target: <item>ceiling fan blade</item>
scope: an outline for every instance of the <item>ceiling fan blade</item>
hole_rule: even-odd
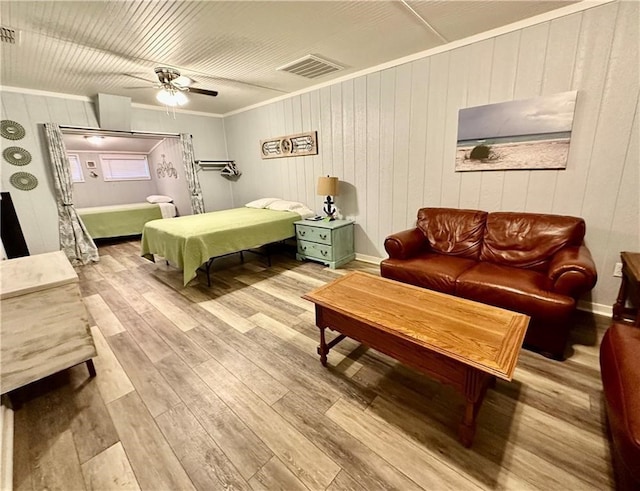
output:
[[[172,81],[175,84],[182,87],[188,87],[197,81],[189,77],[182,75]]]
[[[123,75],[150,83],[148,84],[156,84],[159,82],[156,80],[152,80],[134,75],[126,73],[121,74]]]
[[[206,95],[212,96],[216,96],[218,95],[218,91],[203,89],[189,87],[188,90],[191,93]]]

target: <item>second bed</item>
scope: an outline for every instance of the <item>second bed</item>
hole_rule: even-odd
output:
[[[243,207],[175,218],[170,220],[154,220],[146,223],[142,237],[142,255],[152,260],[153,253],[161,256],[183,270],[183,281],[185,285],[196,276],[197,269],[212,258],[256,248],[268,244],[295,237],[294,222],[301,220],[301,215],[292,211],[280,211]]]

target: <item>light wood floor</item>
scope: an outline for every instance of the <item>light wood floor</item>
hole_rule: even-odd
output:
[[[479,414],[478,429],[472,449],[465,449],[456,438],[463,405],[458,394],[352,341],[344,341],[329,356],[329,369],[320,366],[312,306],[299,296],[353,268],[377,273],[377,267],[353,261],[343,270],[333,271],[313,263],[299,263],[285,255],[274,258],[273,266],[265,270],[261,259],[250,257],[243,266],[235,256],[216,263],[211,289],[204,278],[184,289],[180,272],[161,263],[152,264],[138,257],[138,241],[101,246],[101,263],[78,269],[84,298],[93,319],[93,332],[99,355],[95,360],[98,377],[89,380],[84,364],[25,388],[26,403],[15,413],[14,488],[18,490],[144,489],[149,490],[212,489],[357,490],[390,489],[607,489],[613,487],[598,362],[598,346],[609,319],[578,312],[572,340],[573,353],[566,362],[556,362],[523,350],[513,382],[500,381],[489,391]]]

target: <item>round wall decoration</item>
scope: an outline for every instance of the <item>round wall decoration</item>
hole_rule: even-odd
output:
[[[10,140],[18,140],[22,139],[25,135],[25,130],[23,126],[16,122],[11,120],[2,120],[0,123],[0,132],[3,137]]]
[[[11,184],[16,188],[20,190],[28,191],[33,189],[38,186],[38,181],[36,177],[32,174],[25,172],[17,172],[12,174],[9,179]]]
[[[26,165],[30,163],[32,159],[31,154],[27,150],[20,147],[7,147],[3,152],[3,156],[6,161],[13,165],[21,166]]]

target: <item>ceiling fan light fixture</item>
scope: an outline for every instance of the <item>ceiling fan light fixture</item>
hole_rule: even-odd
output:
[[[105,138],[104,136],[94,135],[90,135],[92,136],[85,136],[84,138],[89,142],[94,145],[98,145],[102,144]]]
[[[156,97],[158,101],[169,107],[181,106],[187,103],[188,99],[184,93],[180,91],[170,89],[162,88],[158,93]]]

